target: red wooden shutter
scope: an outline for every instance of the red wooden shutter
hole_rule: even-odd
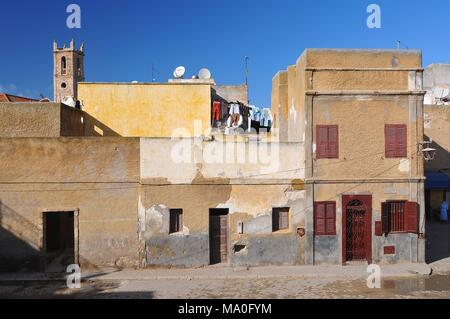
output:
[[[385,125],[385,158],[394,158],[407,157],[407,125]]]
[[[406,125],[398,125],[396,128],[396,143],[395,156],[398,157],[407,157],[407,129]]]
[[[326,206],[326,228],[325,230],[327,235],[335,235],[336,233],[335,211],[335,204],[333,203],[327,203]]]
[[[339,141],[338,136],[338,126],[329,126],[328,129],[328,152],[327,157],[330,158],[339,158],[339,154],[338,141]]]
[[[419,233],[419,207],[418,203],[414,202],[408,202],[406,203],[405,216],[405,221],[406,227],[405,227],[407,232],[417,234]]]
[[[314,211],[315,229],[315,234],[318,235],[324,235],[326,232],[325,218],[326,210],[325,204],[321,203],[317,203],[316,202]]]
[[[390,232],[390,225],[389,208],[389,204],[385,202],[383,202],[382,205],[382,233],[387,234]]]
[[[385,157],[388,158],[392,158],[396,156],[396,131],[395,126],[391,125],[386,125],[385,128]]]
[[[316,157],[319,159],[322,158],[327,158],[328,142],[328,128],[325,126],[317,126],[316,132],[317,138],[317,153]]]

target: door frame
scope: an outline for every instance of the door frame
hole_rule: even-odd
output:
[[[59,212],[64,213],[73,212],[74,216],[74,263],[81,267],[80,263],[79,254],[79,208],[44,208],[39,210],[40,218],[39,217],[40,240],[40,249],[44,257],[45,255],[46,248],[45,231],[46,231],[45,226],[45,213]],[[47,266],[44,258],[42,260],[42,268],[45,270]]]
[[[222,261],[221,264],[230,264],[230,256],[231,248],[230,246],[231,240],[230,213],[230,209],[228,208],[210,208],[208,211],[208,246],[209,250],[208,253],[209,257],[209,261],[208,265],[214,265],[216,264],[211,264],[211,233],[210,235],[211,227],[211,215],[212,211],[216,210],[219,211],[227,211],[225,212],[227,213],[222,215],[226,216],[227,223],[227,229],[226,233],[227,239],[227,259],[226,261]]]
[[[342,263],[344,266],[347,262],[346,258],[346,240],[347,238],[346,233],[346,229],[347,215],[346,208],[348,203],[353,200],[358,200],[362,201],[366,209],[365,218],[365,232],[366,236],[365,240],[366,254],[366,259],[369,264],[372,264],[372,207],[372,195],[342,195],[342,252]]]

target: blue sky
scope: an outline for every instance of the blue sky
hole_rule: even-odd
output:
[[[401,40],[402,48],[423,49],[423,65],[439,62],[450,62],[450,41],[448,41],[450,2],[446,0],[411,1],[405,0],[343,0],[339,1],[325,0],[308,1],[296,0],[132,0],[125,1],[83,0],[47,0],[33,1],[17,0],[13,1],[1,0],[2,14],[0,21],[0,91],[36,97],[41,93],[53,98],[52,75],[52,39],[62,42],[75,38],[78,44],[84,41],[86,49],[86,81],[130,81],[151,82],[152,62],[156,70],[155,76],[157,81],[166,82],[177,65],[186,65],[188,76],[194,75],[202,67],[209,67],[218,84],[236,84],[244,82],[244,56],[249,56],[251,102],[260,106],[270,106],[271,80],[276,72],[293,63],[305,48],[396,48],[396,40]],[[82,29],[67,29],[66,24],[66,7],[72,3],[80,4],[82,12]],[[366,25],[367,14],[366,9],[370,3],[380,4],[382,12],[382,29],[369,29]]]

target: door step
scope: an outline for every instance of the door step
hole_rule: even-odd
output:
[[[347,266],[367,266],[370,264],[366,261],[348,261],[344,264]]]

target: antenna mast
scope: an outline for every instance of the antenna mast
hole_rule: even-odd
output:
[[[248,77],[249,73],[248,67],[248,63],[249,57],[247,56],[245,56],[245,83],[247,90],[247,105],[251,104],[250,103],[249,96]]]

